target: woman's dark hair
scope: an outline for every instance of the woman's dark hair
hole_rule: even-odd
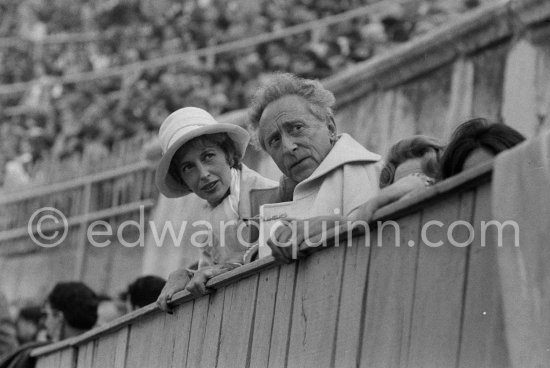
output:
[[[523,135],[511,127],[501,123],[491,123],[483,118],[474,118],[458,126],[452,135],[449,143],[445,150],[441,160],[441,172],[443,179],[448,178],[459,173],[463,170],[463,165],[472,152],[478,149],[484,149],[495,155],[520,143],[526,139]]]
[[[190,145],[200,143],[204,145],[216,145],[225,153],[228,164],[233,168],[240,170],[242,169],[241,157],[237,151],[233,140],[225,133],[216,133],[204,135],[194,138],[187,142],[178,149],[174,155],[174,157]],[[177,169],[173,164],[174,160],[172,158],[169,168],[169,172],[180,185],[187,186]]]
[[[425,174],[430,177],[435,178],[439,176],[439,163],[440,157],[443,151],[443,145],[435,138],[422,135],[416,135],[399,141],[391,147],[388,153],[385,164],[380,175],[380,188],[386,187],[394,182],[395,172],[398,166],[410,159],[422,158],[422,169]]]
[[[96,294],[87,286],[80,282],[62,282],[55,285],[48,297],[48,301],[52,309],[61,311],[67,324],[74,328],[85,330],[91,329],[96,323],[98,316],[97,312],[98,304],[98,300]]]

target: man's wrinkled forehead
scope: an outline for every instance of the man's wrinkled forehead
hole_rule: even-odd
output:
[[[303,97],[296,95],[286,95],[268,104],[264,110],[260,119],[260,129],[267,126],[267,125],[276,123],[278,124],[287,121],[293,121],[299,118],[315,117],[320,121],[325,121],[325,116],[324,109],[318,106],[312,104]]]
[[[268,104],[264,110],[261,117],[260,121],[264,120],[268,118],[271,120],[282,115],[289,114],[294,114],[305,113],[309,112],[309,103],[303,98],[299,96],[295,95],[286,95]]]

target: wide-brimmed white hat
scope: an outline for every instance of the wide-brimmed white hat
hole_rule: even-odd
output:
[[[186,107],[178,110],[169,115],[163,122],[159,130],[159,139],[162,150],[162,157],[157,167],[156,174],[156,183],[161,193],[167,197],[172,198],[184,196],[191,192],[185,185],[181,185],[169,172],[170,164],[174,155],[179,148],[192,139],[207,134],[222,133],[226,133],[234,143],[238,154],[242,159],[249,141],[249,133],[244,129],[234,124],[222,123],[218,123],[207,111],[194,107]]]

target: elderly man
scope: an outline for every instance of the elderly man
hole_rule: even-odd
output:
[[[332,108],[335,102],[334,95],[317,81],[302,79],[290,74],[276,74],[270,82],[257,93],[251,107],[249,130],[252,134],[254,142],[271,156],[288,181],[293,181],[295,185],[291,202],[264,204],[260,210],[260,232],[273,235],[280,241],[289,233],[282,230],[274,231],[271,225],[278,219],[304,219],[322,216],[330,218],[351,218],[358,206],[378,193],[379,164],[380,156],[369,151],[347,134],[338,135]],[[287,249],[272,247],[274,257],[281,259],[288,257]],[[268,247],[260,246],[259,256],[263,257],[271,253]]]

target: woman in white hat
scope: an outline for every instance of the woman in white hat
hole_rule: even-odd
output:
[[[251,211],[249,194],[252,189],[276,188],[277,183],[263,177],[241,163],[249,140],[248,132],[241,127],[231,124],[219,123],[206,111],[193,107],[187,107],[175,111],[165,119],[160,128],[159,138],[163,154],[156,171],[156,183],[161,193],[170,198],[180,197],[193,193],[205,201],[203,206],[195,212],[194,219],[208,222],[209,226],[202,226],[198,232],[191,237],[192,244],[201,248],[199,267],[190,280],[186,269],[175,270],[170,276],[157,302],[161,309],[168,311],[171,298],[176,292],[185,288],[197,296],[206,292],[205,283],[211,277],[242,264],[244,254],[250,245],[250,239],[244,239],[242,228],[244,220],[250,217]]]

